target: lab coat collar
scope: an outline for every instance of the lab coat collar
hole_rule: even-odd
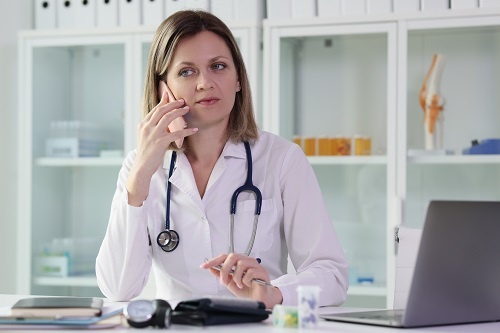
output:
[[[228,140],[225,145],[221,154],[224,158],[228,157],[232,157],[246,159],[246,155],[243,143],[236,143],[232,140]],[[171,149],[165,153],[163,167],[168,173],[172,153]],[[181,152],[177,152],[177,163],[179,163],[181,155],[186,156]]]
[[[190,197],[193,202],[197,205],[201,212],[204,212],[204,206],[198,191],[192,170],[188,160],[185,154],[178,151],[177,156],[176,165],[169,181],[180,190]],[[230,140],[225,145],[221,154],[210,176],[205,193],[205,197],[214,183],[218,180],[225,170],[226,166],[225,162],[226,158],[233,158],[246,159],[246,154],[243,144],[237,144]],[[163,167],[168,176],[168,172],[172,155],[172,151],[167,151],[164,158]],[[190,179],[191,180],[186,182],[186,179]]]

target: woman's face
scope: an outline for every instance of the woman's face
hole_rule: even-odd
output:
[[[186,116],[189,127],[197,127],[201,129],[208,126],[219,125],[225,129],[227,125],[230,113],[234,104],[236,92],[240,90],[240,84],[238,80],[236,68],[230,50],[223,39],[213,32],[205,31],[180,41],[175,51],[167,73],[167,84],[177,100],[183,98],[191,110]]]

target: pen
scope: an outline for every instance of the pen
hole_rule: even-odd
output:
[[[252,281],[261,285],[268,286],[274,287],[273,286],[273,285],[263,280],[256,278],[252,279]],[[221,265],[212,266],[212,268],[216,270],[221,271],[222,267],[222,265]],[[231,269],[230,274],[231,275],[233,275],[234,271],[234,269]]]

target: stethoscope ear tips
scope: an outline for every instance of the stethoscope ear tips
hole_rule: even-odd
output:
[[[157,239],[157,243],[163,251],[167,252],[171,252],[175,250],[177,247],[179,243],[179,234],[174,230],[165,230],[158,235]]]

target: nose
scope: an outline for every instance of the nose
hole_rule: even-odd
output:
[[[197,87],[198,90],[205,90],[212,89],[214,85],[209,73],[203,72],[201,72],[199,76]]]

